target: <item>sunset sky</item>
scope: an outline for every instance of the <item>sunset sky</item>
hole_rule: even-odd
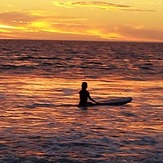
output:
[[[90,0],[82,1],[78,0],[27,0],[29,1],[17,0],[0,0],[0,39],[37,39],[60,40],[89,40],[134,41],[156,41],[163,42],[163,0],[96,0],[98,1]]]

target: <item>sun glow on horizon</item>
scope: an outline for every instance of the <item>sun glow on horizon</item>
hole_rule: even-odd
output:
[[[65,2],[62,0],[53,1],[49,0],[45,1],[41,0],[37,0],[33,3],[31,0],[27,2],[22,2],[21,0],[17,0],[17,2],[12,2],[9,0],[4,1],[0,0],[1,4],[0,11],[0,38],[13,38],[18,39],[20,38],[39,39],[84,40],[99,40],[142,41],[156,41],[163,42],[163,23],[159,21],[163,19],[163,15],[162,10],[163,4],[161,0],[144,0],[146,1],[135,0],[131,1],[127,0],[123,2],[119,0],[115,3],[113,0],[105,1],[100,0],[98,1],[79,1],[73,0]],[[10,33],[12,35],[7,35]]]

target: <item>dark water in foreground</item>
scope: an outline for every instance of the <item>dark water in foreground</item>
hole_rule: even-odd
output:
[[[0,43],[0,162],[4,163],[35,162],[33,163],[59,162],[70,163],[68,162],[83,163],[95,162],[100,163],[163,163],[163,99],[162,95],[163,89],[163,44],[155,43],[129,43],[95,42],[51,41],[15,41],[1,40]],[[101,106],[91,107],[85,110],[72,106],[78,103],[78,94],[80,87],[82,81],[87,81],[89,85],[88,88],[93,98],[98,101],[105,100],[115,97],[133,97],[133,102],[122,106]]]

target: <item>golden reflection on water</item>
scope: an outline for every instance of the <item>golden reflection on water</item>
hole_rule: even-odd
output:
[[[136,151],[142,148],[145,150],[153,150],[151,145],[143,144],[144,139],[139,139],[143,136],[154,137],[156,133],[161,133],[163,126],[160,111],[161,105],[161,95],[162,81],[142,81],[124,80],[116,78],[102,78],[99,80],[88,79],[88,89],[95,100],[106,100],[113,97],[121,97],[128,96],[133,97],[133,102],[127,105],[118,107],[109,106],[105,106],[90,108],[83,110],[73,106],[68,107],[56,105],[57,104],[78,104],[78,93],[80,89],[82,80],[76,79],[49,78],[34,76],[2,76],[0,83],[1,106],[4,108],[0,110],[1,117],[0,132],[7,136],[7,139],[10,139],[12,146],[14,147],[15,139],[21,139],[25,142],[30,144],[30,148],[22,147],[21,152],[19,147],[17,150],[23,155],[44,155],[44,152],[40,150],[40,145],[35,139],[37,138],[43,145],[48,146],[48,139],[54,136],[57,140],[52,143],[58,143],[58,139],[67,139],[62,142],[70,143],[70,146],[73,141],[85,141],[91,146],[103,148],[106,146],[110,153],[105,152],[104,157],[122,155],[127,156],[131,155],[136,156],[140,154],[134,152],[131,154],[131,149]],[[79,153],[75,152],[74,147],[70,147],[72,157],[79,157]],[[115,148],[119,148],[120,152],[113,152]],[[149,144],[153,139],[146,140]],[[16,142],[22,146],[23,142]],[[0,143],[5,143],[5,137],[4,140]],[[124,143],[127,139],[128,144]],[[157,104],[156,108],[152,106]],[[100,137],[104,137],[102,141]],[[154,93],[155,97],[151,94]],[[32,150],[33,147],[36,150]],[[51,151],[53,149],[47,149]]]
[[[77,100],[78,96],[78,92],[80,89],[82,80],[76,79],[50,78],[41,77],[33,76],[6,76],[6,77],[1,79],[5,79],[0,81],[0,91],[5,93],[3,94],[18,95],[25,95],[33,97],[31,96],[35,95],[38,96],[43,99],[51,98],[51,100],[55,98],[60,98],[66,100],[67,102],[72,99],[73,102]],[[153,92],[159,96],[159,91],[158,94],[156,89],[162,88],[163,83],[161,82],[163,81],[143,81],[123,80],[115,78],[102,78],[99,80],[89,80],[91,79],[86,80],[88,83],[88,89],[94,98],[100,98],[118,97],[127,96],[140,98],[140,95],[146,95],[151,96],[151,94],[148,94]],[[149,101],[154,103],[158,102],[157,99],[151,99],[150,97]]]

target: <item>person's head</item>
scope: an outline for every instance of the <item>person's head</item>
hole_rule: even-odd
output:
[[[88,85],[87,82],[82,82],[82,86],[81,84],[82,89],[86,89]]]

